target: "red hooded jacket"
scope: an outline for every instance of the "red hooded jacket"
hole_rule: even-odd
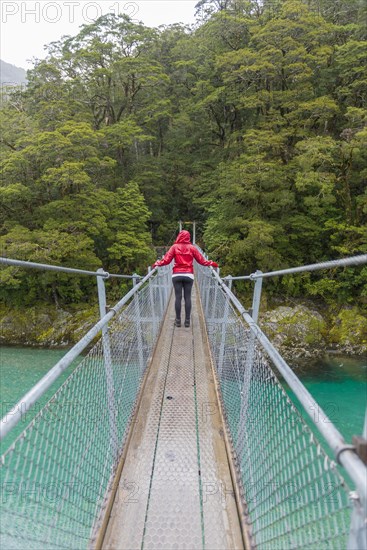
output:
[[[157,261],[153,264],[153,268],[159,266],[169,265],[174,258],[175,262],[173,269],[173,274],[184,274],[186,273],[193,274],[193,262],[194,258],[199,264],[206,266],[218,267],[217,263],[212,261],[206,260],[200,253],[195,246],[190,243],[190,232],[184,230],[179,233],[174,244],[161,260]]]

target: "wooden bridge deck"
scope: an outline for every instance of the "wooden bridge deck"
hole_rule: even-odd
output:
[[[174,305],[172,296],[160,336],[146,379],[117,490],[102,545],[105,550],[140,549],[152,550],[239,549],[244,547],[243,538],[234,493],[213,375],[202,316],[196,291],[194,287],[191,328],[174,328]]]

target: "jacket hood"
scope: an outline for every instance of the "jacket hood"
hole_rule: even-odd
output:
[[[186,230],[182,230],[178,235],[176,240],[175,243],[176,244],[183,243],[187,243],[188,245],[191,241],[190,233]]]

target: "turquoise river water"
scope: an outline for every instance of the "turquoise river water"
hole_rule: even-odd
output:
[[[315,399],[349,443],[353,434],[362,434],[367,401],[367,358],[354,358],[343,356],[327,356],[311,360],[294,360],[291,366]],[[66,352],[65,350],[50,350],[29,348],[3,347],[0,351],[0,377],[1,385],[0,398],[3,417],[22,397]],[[34,409],[36,413],[42,403],[46,402],[71,372],[71,366]],[[19,427],[18,434],[31,419],[26,417]],[[318,415],[317,410],[312,413]]]
[[[4,347],[0,347],[0,390],[1,418],[3,418],[22,398],[66,353],[66,349],[51,350],[39,348],[23,347]],[[2,454],[9,445],[23,430],[42,407],[52,396],[70,374],[78,362],[78,360],[64,372],[39,401],[34,405],[29,413],[23,414],[20,422],[1,443],[0,449]]]
[[[291,366],[320,405],[349,443],[352,435],[362,433],[367,399],[367,361],[362,358],[356,359],[338,356],[320,358],[310,361],[294,361]],[[52,479],[52,486],[70,489],[70,482],[74,489],[64,506],[63,513],[57,515],[58,525],[57,536],[63,537],[61,546],[65,548],[86,548],[94,518],[95,498],[100,492],[101,477],[96,485],[86,481],[94,470],[89,469],[87,460],[82,463],[87,466],[86,470],[57,468],[59,449],[57,445],[48,446],[46,437],[45,455],[39,452],[36,457],[33,449],[27,464],[30,465],[35,457],[40,468],[31,468],[27,482],[34,491],[44,487],[47,480]],[[7,413],[38,380],[65,354],[65,350],[50,350],[27,348],[3,347],[0,351],[1,392],[0,397],[3,415]],[[27,540],[26,546],[32,550],[39,550],[39,540],[45,540],[42,528],[55,519],[54,511],[51,505],[38,506],[38,491],[32,505],[19,493],[14,494],[14,508],[25,505],[30,512],[26,517],[20,512],[14,520],[11,512],[6,522],[5,537],[3,547],[18,550],[25,547],[22,537],[22,532],[31,533],[36,529],[32,544]],[[49,390],[31,412],[24,415],[21,421],[4,440],[2,448],[3,453],[42,407],[52,396],[73,370],[72,365]],[[85,421],[88,434],[88,438],[78,438],[78,432],[71,432],[74,441],[73,452],[84,461],[84,449],[88,456],[98,450],[98,445],[105,440],[102,429],[97,432],[98,437],[94,439],[94,425]],[[349,511],[341,510],[340,515],[341,527],[339,536],[344,540],[348,529],[343,528],[344,524],[348,525]],[[12,483],[12,472],[23,467],[22,460],[14,459],[8,467],[9,478],[8,482]],[[80,487],[93,491],[96,487],[99,492],[92,492],[90,498],[80,491]],[[84,447],[86,439],[95,442],[92,450]],[[12,493],[9,488],[6,497],[12,498]],[[23,441],[31,441],[27,433]],[[292,399],[298,404],[291,392],[287,390]],[[58,511],[61,501],[55,500]],[[346,547],[343,541],[337,548]],[[308,424],[312,424],[301,411]],[[32,440],[37,441],[37,431]],[[332,548],[328,544],[319,547]],[[24,443],[20,439],[19,448]],[[316,423],[323,420],[316,418]],[[72,464],[79,464],[77,459]],[[106,416],[107,428],[109,420]],[[314,415],[320,414],[315,410]],[[46,455],[48,460],[46,468]]]

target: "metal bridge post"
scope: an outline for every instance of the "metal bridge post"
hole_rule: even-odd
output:
[[[158,273],[157,280],[158,299],[159,307],[160,307],[159,318],[162,318],[164,310],[164,293],[165,291],[163,287],[164,283],[161,279],[165,276],[160,273]]]
[[[154,294],[155,286],[153,280],[155,279],[151,279],[149,283],[149,296],[151,312],[151,316],[153,328],[153,332],[154,336],[155,337],[157,333],[157,321],[155,309]]]
[[[349,536],[347,546],[347,550],[366,550],[367,546],[367,526],[366,522],[367,508],[366,503],[362,502],[360,497],[356,491],[351,491],[350,497],[353,506]]]
[[[209,320],[209,311],[210,295],[211,285],[212,279],[209,279],[208,283],[206,286],[205,306],[204,314],[206,319]]]
[[[219,351],[218,370],[220,377],[222,374],[224,357],[226,338],[228,321],[229,305],[230,299],[228,295],[226,295],[225,298],[224,314],[223,315],[221,331],[221,341]],[[230,278],[226,283],[231,290],[232,281]]]
[[[163,281],[165,296],[165,300],[163,304],[163,306],[162,315],[163,315],[167,303],[169,299],[171,286],[170,285],[170,279],[171,277],[169,272],[167,271],[166,270],[165,278]]]
[[[211,285],[213,280],[211,274],[208,278],[208,283],[204,286],[206,286],[205,295],[204,315],[207,320],[209,320],[210,300],[211,289]],[[205,253],[203,258],[207,259],[207,255]]]
[[[255,334],[250,332],[248,340],[248,344],[244,368],[241,401],[240,422],[239,426],[237,443],[238,447],[238,456],[242,456],[247,438],[246,425],[250,388],[252,381],[252,375],[255,352]],[[251,315],[255,323],[257,323],[259,312],[262,287],[262,278],[261,276],[256,279],[253,296],[252,309]],[[262,275],[261,271],[257,270],[255,275]]]
[[[138,350],[139,364],[142,373],[145,367],[144,362],[143,344],[142,333],[142,327],[140,311],[140,307],[139,292],[137,292],[134,297],[135,310],[136,322],[136,328],[137,336]],[[133,285],[135,286],[139,280],[139,276],[135,273],[133,275]]]
[[[263,278],[260,276],[256,279],[253,296],[252,311],[252,317],[256,324],[257,323],[260,306],[261,295],[262,289],[262,284]],[[262,275],[262,271],[258,270],[255,273],[256,275]]]
[[[356,491],[353,491],[350,496],[353,508],[352,512],[350,529],[348,541],[347,550],[365,550],[367,547],[367,502],[363,502],[360,496]],[[366,408],[364,426],[362,436],[367,441],[367,408]]]
[[[115,411],[116,410],[115,405],[114,386],[110,339],[108,329],[108,325],[105,325],[102,329],[102,341],[104,361],[106,377],[107,395],[107,401],[109,413],[110,439],[110,443],[112,451],[114,457],[116,457],[118,452],[117,443],[117,433]],[[106,295],[103,277],[97,275],[97,283],[100,317],[103,318],[106,314]],[[98,269],[98,272],[104,272],[104,269]]]
[[[214,281],[214,294],[212,306],[212,310],[211,315],[209,319],[211,319],[213,323],[215,323],[217,319],[216,313],[217,311],[217,301],[218,291],[219,285],[215,279]]]

